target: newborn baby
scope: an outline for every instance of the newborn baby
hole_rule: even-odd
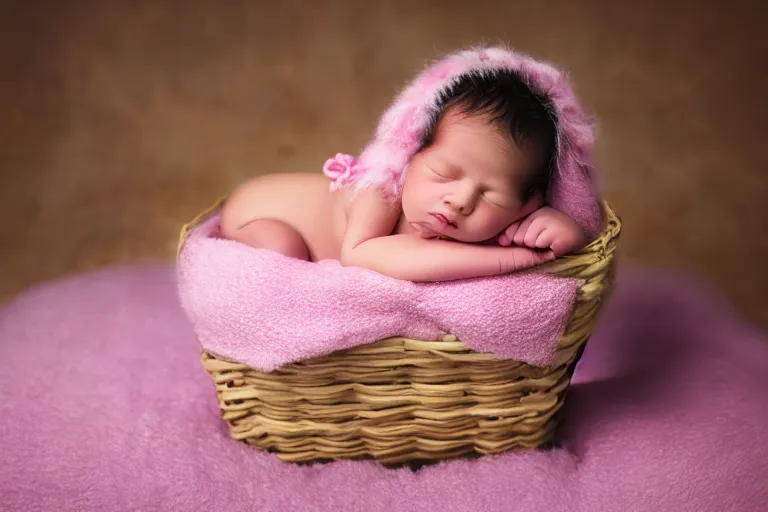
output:
[[[443,281],[501,274],[530,268],[581,248],[588,240],[579,225],[563,213],[543,203],[556,158],[557,128],[554,110],[547,97],[530,89],[515,71],[503,70],[474,70],[459,77],[441,92],[420,147],[408,164],[401,196],[395,199],[375,188],[354,192],[350,187],[331,188],[326,175],[302,173],[262,176],[240,185],[226,201],[221,212],[222,235],[253,247],[270,249],[291,257],[314,261],[337,258],[342,265],[364,267],[397,279],[416,281]],[[340,155],[326,163],[326,173],[333,181],[334,167],[348,165],[353,157]]]

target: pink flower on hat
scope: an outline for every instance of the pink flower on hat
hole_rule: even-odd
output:
[[[356,158],[352,155],[337,153],[334,157],[326,161],[323,167],[323,173],[333,181],[335,181],[350,171],[356,162]]]

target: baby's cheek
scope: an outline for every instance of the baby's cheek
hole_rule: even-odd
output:
[[[495,228],[498,228],[499,230],[504,229],[515,221],[515,212],[509,209],[497,207],[494,207],[490,216],[492,220],[488,221],[493,224]]]
[[[511,222],[506,221],[508,216],[492,211],[489,209],[485,209],[478,212],[480,214],[474,219],[473,226],[467,226],[474,230],[476,235],[483,240],[489,239],[495,236],[508,227]]]

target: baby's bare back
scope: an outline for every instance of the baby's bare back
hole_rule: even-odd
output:
[[[346,213],[349,194],[345,191],[330,192],[328,178],[321,174],[299,173],[284,173],[267,175],[255,178],[240,185],[228,198],[222,212],[222,227],[225,231],[239,228],[258,219],[271,219],[280,221],[292,227],[301,235],[309,250],[311,260],[338,259],[347,219]]]

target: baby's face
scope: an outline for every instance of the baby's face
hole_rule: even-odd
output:
[[[443,237],[465,242],[480,242],[490,240],[530,211],[530,204],[522,204],[519,191],[522,180],[531,170],[533,162],[508,138],[503,137],[484,117],[464,115],[455,109],[448,109],[438,124],[432,144],[414,155],[407,170],[402,197],[402,205],[404,216],[410,228],[425,238]]]

